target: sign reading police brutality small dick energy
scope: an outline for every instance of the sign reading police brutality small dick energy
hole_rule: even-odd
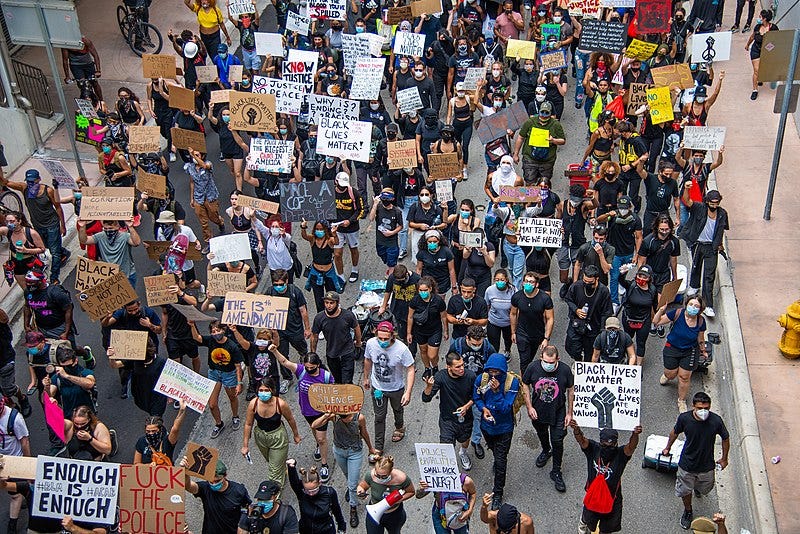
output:
[[[232,324],[257,328],[267,328],[277,330],[283,330],[286,324],[289,304],[289,298],[253,294],[241,292],[228,292],[226,295],[224,308],[221,320],[225,324]]]
[[[453,444],[429,443],[415,443],[416,455],[419,469],[420,479],[428,485],[427,491],[443,491],[448,492],[461,491],[460,476],[455,450]]]

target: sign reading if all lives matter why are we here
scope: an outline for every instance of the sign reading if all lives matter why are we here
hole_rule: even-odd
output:
[[[557,248],[561,246],[563,237],[562,232],[562,221],[559,219],[545,218],[519,218],[517,233],[519,246],[539,246],[549,248]]]
[[[59,458],[40,455],[37,460],[35,489],[30,513],[35,517],[62,519],[67,515],[78,521],[110,525],[114,523],[118,500],[118,487],[120,480],[120,464]]]
[[[460,473],[453,444],[429,443],[415,443],[416,455],[419,469],[420,479],[428,485],[427,489],[429,492],[436,491],[454,492],[461,491]]]
[[[640,424],[641,406],[641,366],[604,363],[595,363],[575,362],[573,367],[574,377],[574,402],[573,417],[579,426],[594,428],[612,428],[618,430],[630,431]]]

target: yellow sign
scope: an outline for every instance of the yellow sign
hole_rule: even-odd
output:
[[[658,87],[647,90],[647,101],[650,108],[650,114],[653,125],[671,121],[674,119],[671,96],[669,87]]]
[[[550,133],[548,129],[537,128],[533,127],[531,131],[529,139],[529,145],[533,147],[550,148],[549,136],[550,138]]]
[[[643,41],[634,38],[631,43],[626,47],[625,56],[635,59],[644,60],[642,61],[649,59],[655,51],[658,45],[657,43],[651,43]]]
[[[511,58],[536,59],[536,42],[513,39],[508,39],[506,56]]]

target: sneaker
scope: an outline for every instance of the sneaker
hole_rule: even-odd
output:
[[[706,307],[703,311],[703,315],[710,318],[714,318],[716,314],[715,313],[714,309],[711,307]]]
[[[398,260],[400,260],[404,259],[407,255],[408,254],[406,250],[401,250],[398,256]]]
[[[176,400],[173,403],[173,408],[176,410],[180,409],[180,401]]]
[[[651,324],[650,328],[649,335],[653,336],[657,335],[657,333],[656,326],[655,326]]]
[[[321,330],[318,335],[318,339],[320,340],[324,340],[325,338],[324,334]]]
[[[680,522],[681,527],[685,530],[689,530],[693,519],[693,514],[692,510],[684,510],[684,511],[681,517]]]
[[[359,273],[356,271],[351,271],[350,275],[348,279],[348,283],[352,283],[357,281],[359,278]]]
[[[319,471],[320,481],[323,484],[328,482],[330,478],[329,467],[327,464],[322,464]]]
[[[466,168],[464,168],[462,172],[462,181],[467,181],[468,179],[468,169]]]
[[[689,287],[686,293],[686,297],[689,298],[696,296],[699,292],[699,288]]]
[[[619,311],[620,305],[621,304],[613,303],[612,302],[613,315],[617,315]]]
[[[465,471],[469,471],[472,465],[470,457],[469,457],[465,448],[461,447],[458,454],[460,460],[463,468]]]
[[[738,24],[734,24],[730,29],[731,33],[735,33],[739,31],[740,28]]]
[[[670,381],[670,379],[666,377],[666,375],[662,373],[662,374],[659,379],[659,383],[663,386],[668,384]]]
[[[352,528],[357,528],[359,525],[359,519],[356,506],[351,506],[350,509],[350,518],[349,523]]]
[[[431,368],[427,367],[426,367],[422,375],[423,380],[425,380],[431,376]]]
[[[211,439],[216,439],[224,428],[224,422],[222,422],[214,426],[210,435]]]
[[[118,437],[115,429],[109,429],[109,432],[111,444],[111,450],[107,456],[112,457],[116,456],[118,449]]]
[[[688,408],[687,403],[685,399],[678,399],[677,401],[677,405],[679,412],[680,413],[684,413],[688,411]]]
[[[485,451],[480,442],[477,443],[473,442],[472,444],[475,455],[477,459],[481,459],[485,458]]]
[[[175,162],[177,158],[175,153],[170,152],[169,157],[169,161],[171,162]]]
[[[225,161],[224,155],[221,153],[220,152],[219,161],[221,162]]]
[[[19,401],[20,410],[19,410],[21,414],[24,418],[28,418],[32,413],[32,409],[31,404],[27,398],[28,397],[22,397]]]
[[[206,293],[206,289],[205,285],[201,284],[197,296],[198,302],[203,302],[205,301],[207,297]]]
[[[755,90],[751,92],[750,99],[754,101],[758,98],[758,92],[759,91]]]
[[[747,33],[751,30],[751,26],[749,23],[745,25],[742,31],[742,33]]]
[[[569,288],[569,284],[562,284],[562,285],[559,290],[559,297],[564,300],[566,296]]]
[[[666,337],[666,333],[665,326],[661,325],[656,328],[656,332],[659,338],[664,338]]]
[[[551,480],[553,480],[555,488],[558,492],[564,493],[566,491],[566,487],[561,471],[551,471],[550,476]]]
[[[503,498],[502,494],[498,494],[496,492],[492,498],[491,506],[491,510],[497,510],[501,507],[503,502]]]
[[[240,418],[238,417],[233,417],[232,420],[232,425],[231,427],[234,431],[239,430],[240,426]]]
[[[283,395],[287,394],[289,387],[290,381],[288,380],[283,379],[280,381],[279,390],[279,395]]]
[[[83,347],[86,354],[83,358],[86,368],[90,370],[94,369],[96,365],[96,361],[90,346],[87,345]]]
[[[535,463],[536,467],[540,468],[544,467],[552,455],[552,450],[546,450],[548,451],[543,450],[536,459]]]
[[[318,462],[321,461],[322,458],[319,446],[317,444],[317,446],[313,454],[314,460]]]
[[[511,359],[511,355],[510,351],[506,351],[501,354],[503,354],[505,358],[507,363],[510,363]]]
[[[120,395],[120,398],[124,400],[129,398],[128,397],[127,385],[122,387]]]

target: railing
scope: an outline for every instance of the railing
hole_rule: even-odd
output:
[[[35,66],[13,59],[12,60],[12,65],[15,72],[21,93],[30,100],[37,115],[48,118],[53,116],[54,111],[49,93],[49,86],[48,81],[42,70]]]

